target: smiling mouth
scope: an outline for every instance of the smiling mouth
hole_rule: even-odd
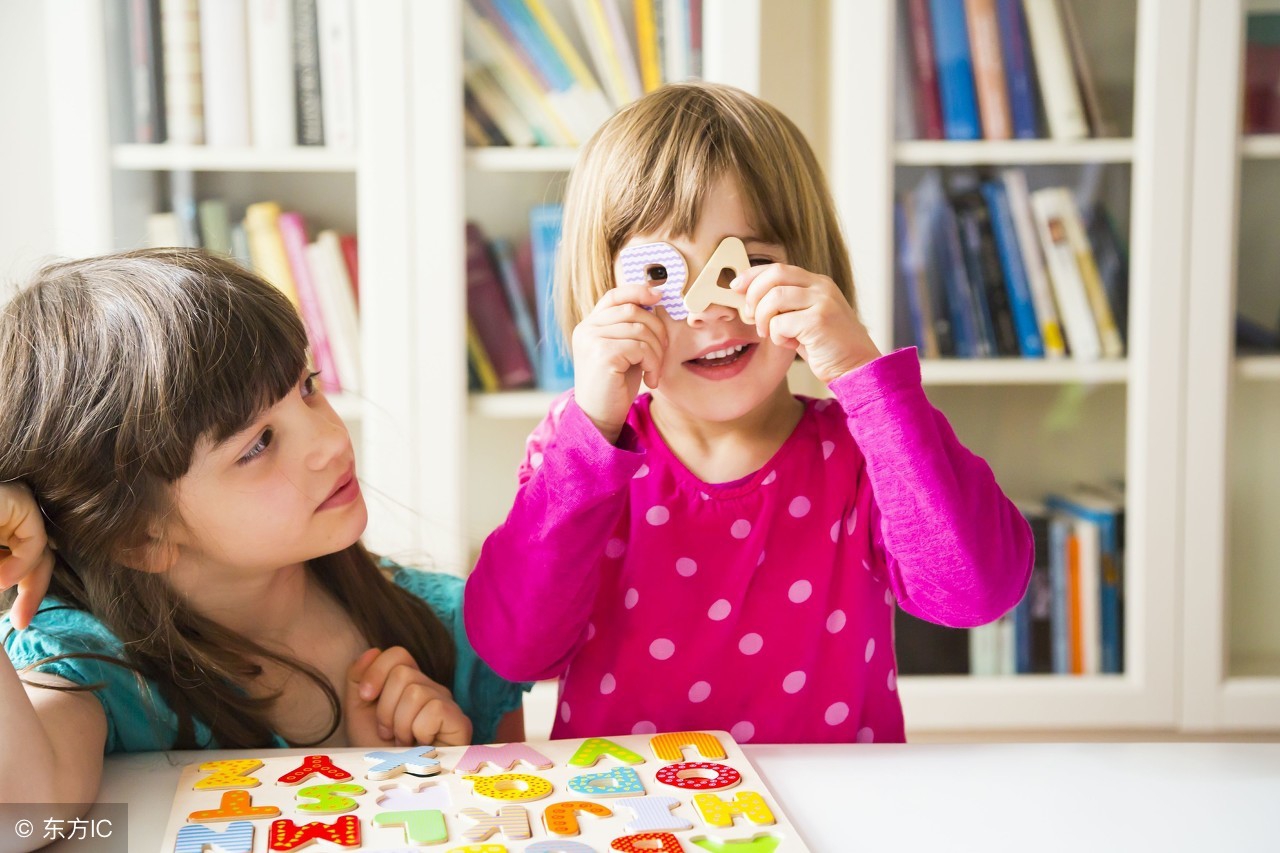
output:
[[[714,351],[700,357],[688,360],[687,364],[705,367],[720,367],[732,364],[741,359],[755,344],[740,344]]]

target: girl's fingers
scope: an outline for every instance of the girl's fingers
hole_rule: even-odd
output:
[[[771,325],[779,315],[800,311],[809,307],[812,303],[812,295],[807,288],[788,285],[774,285],[764,295],[756,307],[754,317],[757,332],[761,338],[771,338]]]
[[[10,611],[11,622],[17,629],[24,629],[28,627],[48,590],[54,566],[53,552],[46,548],[37,556],[35,566],[23,574],[17,582],[17,595]],[[21,567],[21,559],[15,553],[0,561],[0,571],[9,568],[10,561],[17,561],[17,567]]]
[[[658,304],[661,300],[661,293],[655,288],[640,284],[628,284],[615,287],[607,291],[596,304],[591,313],[594,314],[606,308],[619,305],[628,304],[652,306]]]
[[[636,326],[642,326],[665,345],[667,341],[667,331],[662,321],[652,312],[646,311],[633,304],[624,304],[610,307],[591,316],[586,323],[598,334],[617,328],[632,328]]]
[[[414,736],[416,743],[444,746],[460,746],[470,744],[472,736],[472,723],[455,702],[442,700],[428,704],[419,719],[427,718],[420,734],[416,723],[414,729]],[[434,729],[428,740],[427,734]]]
[[[373,701],[384,691],[386,683],[391,673],[398,667],[408,667],[417,671],[417,665],[408,651],[402,647],[396,646],[383,651],[369,663],[361,679],[360,696],[366,701]]]
[[[811,321],[809,308],[796,311],[790,311],[778,314],[772,318],[769,324],[768,337],[777,346],[796,350],[799,346],[800,338]]]

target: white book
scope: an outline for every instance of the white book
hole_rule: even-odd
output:
[[[1065,188],[1060,188],[1061,206],[1068,239],[1075,253],[1085,290],[1098,331],[1104,356],[1108,358],[1122,358],[1124,353],[1123,343],[1100,276],[1089,240],[1080,217],[1073,195]]]
[[[611,45],[611,36],[608,31],[600,0],[572,0],[573,10],[597,76],[606,93],[616,107],[622,107],[629,99],[622,70]]]
[[[1101,672],[1101,569],[1100,532],[1097,525],[1085,519],[1074,519],[1073,526],[1078,545],[1078,586],[1080,597],[1079,607],[1081,640],[1082,674],[1095,675]]]
[[[361,358],[358,310],[352,286],[347,272],[338,234],[330,229],[318,233],[316,241],[306,247],[307,262],[312,272],[322,321],[325,328],[341,388],[345,392],[358,393],[360,389]]]
[[[294,86],[292,10],[290,0],[251,0],[248,6],[248,29],[252,142],[255,147],[269,149],[292,148],[296,140],[296,106]]]
[[[628,96],[627,101],[639,99],[644,93],[635,52],[632,48],[632,37],[628,31],[626,22],[618,4],[622,0],[598,0],[602,8],[612,37],[612,41],[625,79]],[[627,10],[631,9],[630,3]]]
[[[1058,0],[1023,0],[1035,68],[1051,138],[1062,140],[1087,138],[1090,132],[1077,85],[1069,46],[1058,6]]]
[[[184,246],[183,231],[182,224],[177,214],[172,212],[156,212],[148,215],[146,223],[146,243],[149,248],[164,248]]]
[[[1092,361],[1100,358],[1102,351],[1098,330],[1085,290],[1085,286],[1064,220],[1063,199],[1072,204],[1070,193],[1060,192],[1061,188],[1052,187],[1033,191],[1030,196],[1033,217],[1072,356],[1078,360]]]
[[[331,148],[351,151],[356,146],[356,121],[354,33],[350,0],[318,0],[317,8],[318,14],[322,109],[325,145]]]
[[[480,107],[494,123],[511,146],[523,147],[537,145],[537,140],[532,128],[526,119],[495,80],[490,71],[474,62],[467,61],[464,67],[465,84]]]
[[[164,88],[167,142],[180,145],[199,145],[205,142],[200,40],[200,18],[197,0],[161,0],[161,17]]]
[[[246,0],[206,0],[199,4],[201,45],[201,55],[205,125],[205,143],[210,146],[231,147],[247,147],[250,143],[250,131]]]
[[[662,56],[664,64],[664,82],[670,83],[684,81],[689,77],[691,66],[691,35],[689,25],[689,11],[688,0],[653,0],[663,4],[662,16],[663,38]]]
[[[1034,225],[1025,173],[1019,168],[1011,168],[1001,171],[1001,178],[1005,186],[1018,244],[1028,281],[1034,308],[1044,345],[1046,358],[1063,358],[1066,354],[1063,332],[1045,264],[1045,259]]]

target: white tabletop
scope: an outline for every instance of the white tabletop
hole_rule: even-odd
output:
[[[744,750],[813,851],[855,851],[1081,851],[1280,851],[1280,743],[1111,744],[1023,744],[744,746]],[[100,802],[129,802],[129,851],[155,853],[165,831],[174,787],[183,764],[236,754],[171,752],[108,758]]]

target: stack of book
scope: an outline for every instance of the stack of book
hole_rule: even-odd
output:
[[[966,631],[935,626],[899,612],[896,629],[901,674],[968,674],[984,676],[1027,674],[1091,675],[1124,673],[1124,547],[1125,507],[1122,487],[1110,484],[1083,484],[1022,508],[1035,536],[1035,557],[1028,592],[1010,613],[993,623]]]
[[[1255,12],[1248,15],[1246,33],[1245,86],[1242,115],[1243,132],[1247,134],[1280,134],[1280,12]]]
[[[989,140],[1049,138],[1063,140],[1111,136],[1115,133],[1099,97],[1071,0],[899,0],[898,74],[899,102],[897,134],[904,139]]]
[[[475,391],[492,392],[532,387],[556,392],[568,389],[573,384],[573,369],[558,325],[552,294],[557,246],[560,238],[562,207],[558,204],[544,204],[531,209],[529,235],[517,243],[503,238],[489,239],[477,223],[466,224],[467,259],[468,357],[470,388]]]
[[[1095,201],[1081,210],[1071,189],[1055,186],[1030,190],[1024,170],[1011,168],[992,173],[962,170],[946,174],[930,169],[912,192],[901,194],[895,206],[896,257],[895,341],[917,346],[924,357],[1002,357],[1099,359],[1123,357],[1127,322],[1128,280],[1127,249],[1111,215]]]
[[[356,118],[352,0],[108,0],[109,46],[129,72],[118,105],[125,136],[135,142],[277,149],[299,145],[354,149],[356,137]]]
[[[584,142],[613,111],[663,84],[702,76],[702,0],[571,0],[572,20],[558,20],[544,0],[468,0],[464,8],[465,85],[465,133],[469,146],[571,146]],[[574,45],[585,44],[586,56]]]
[[[308,332],[314,365],[320,373],[318,381],[325,393],[359,393],[361,368],[358,304],[358,247],[355,235],[326,228],[311,238],[307,220],[301,213],[283,210],[277,202],[265,201],[248,205],[241,220],[233,222],[225,200],[213,198],[180,206],[181,212],[154,213],[148,219],[148,244],[155,247],[189,246],[232,257],[283,291],[298,309]]]

